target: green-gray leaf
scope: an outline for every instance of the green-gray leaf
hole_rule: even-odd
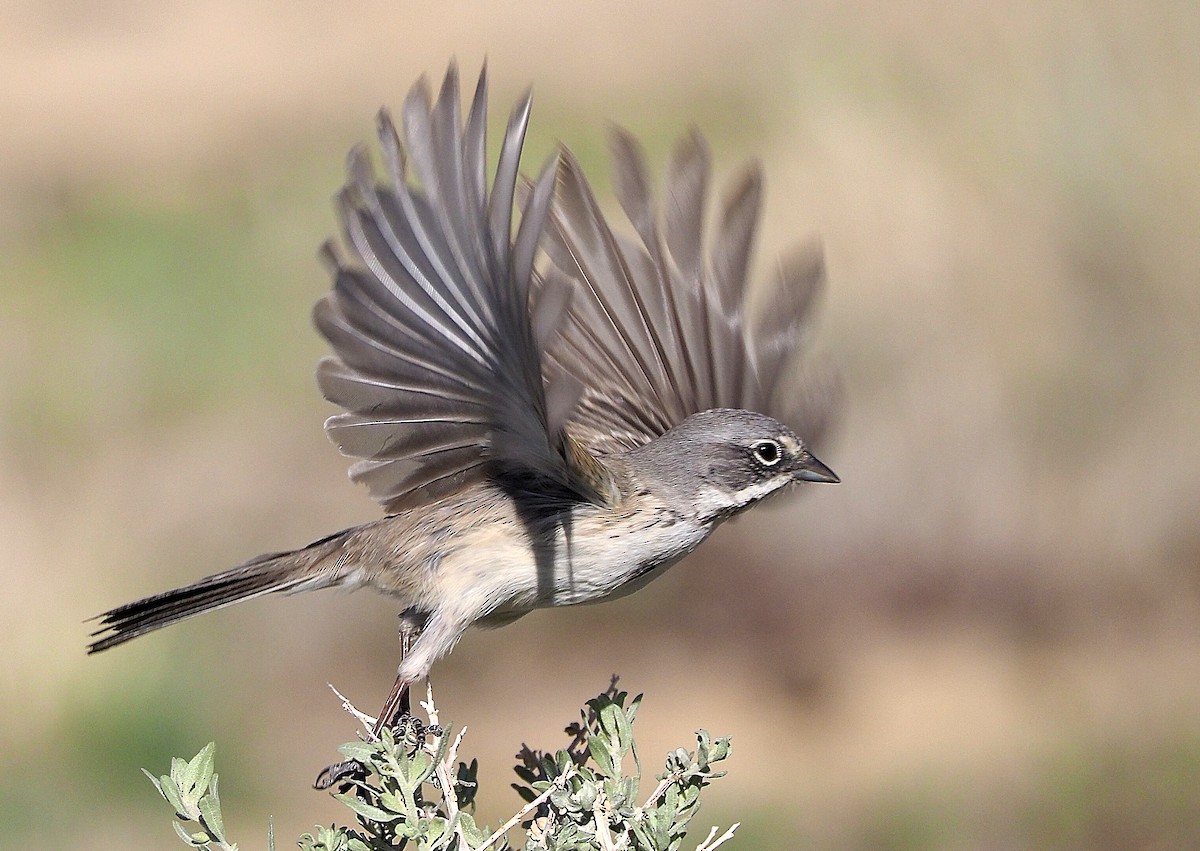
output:
[[[142,768],[141,770],[145,776],[149,779],[164,799],[170,802],[163,790],[162,784],[158,778],[146,769]]]
[[[187,790],[194,790],[196,797],[206,792],[214,770],[214,762],[215,742],[210,742],[190,760],[186,767],[184,776],[185,784],[181,786],[181,791],[187,794]]]
[[[356,760],[365,764],[371,761],[376,755],[378,750],[376,746],[366,742],[359,741],[346,743],[338,747],[338,751],[349,759]]]
[[[218,774],[212,773],[208,793],[199,800],[198,807],[205,826],[213,835],[217,839],[222,842],[226,842],[224,830],[223,821],[217,789],[218,783]]]
[[[190,835],[178,821],[173,821],[172,825],[179,836],[183,841],[192,847],[200,848],[212,840],[206,832],[198,832]]]
[[[159,776],[159,790],[178,815],[184,818],[190,818],[192,814],[188,813],[187,809],[184,804],[177,785],[175,781],[172,777],[165,775]]]
[[[380,823],[390,823],[402,817],[398,814],[389,812],[366,803],[351,794],[337,794],[333,796],[356,813],[369,821]]]
[[[614,757],[610,750],[607,742],[600,736],[589,737],[588,744],[589,752],[601,773],[607,777],[614,778],[618,776]]]
[[[459,822],[463,833],[468,842],[472,847],[482,843],[487,837],[490,834],[477,825],[473,816],[469,813],[459,812]]]

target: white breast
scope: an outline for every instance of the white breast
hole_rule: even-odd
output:
[[[634,592],[696,548],[712,532],[713,524],[701,524],[667,511],[654,502],[643,501],[638,511],[621,513],[586,505],[577,509],[570,523],[559,525],[538,545],[532,545],[527,529],[517,524],[489,525],[460,540],[452,553],[448,553],[431,577],[438,590],[429,603],[445,609],[447,599],[470,620],[481,618],[502,622],[536,608],[594,603]]]
[[[601,514],[596,517],[579,517],[575,529],[561,529],[557,540],[553,587],[549,595],[540,595],[539,605],[559,606],[598,602],[630,593],[641,587],[692,551],[710,534],[712,528],[661,510],[643,510],[634,515],[617,519]]]

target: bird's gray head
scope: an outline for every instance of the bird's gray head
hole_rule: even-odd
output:
[[[682,506],[688,506],[704,522],[722,520],[799,481],[835,483],[840,480],[829,468],[813,456],[801,440],[788,426],[768,416],[750,411],[733,409],[713,409],[692,415],[656,440],[631,452],[628,459],[645,483]]]

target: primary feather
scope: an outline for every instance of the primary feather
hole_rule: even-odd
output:
[[[457,69],[452,65],[434,103],[423,80],[414,87],[403,105],[403,140],[386,112],[379,116],[379,141],[387,171],[386,180],[378,181],[365,150],[357,147],[349,157],[347,183],[339,197],[344,246],[326,245],[324,255],[334,274],[333,291],[315,306],[314,320],[336,353],[320,365],[317,376],[324,395],[347,411],[328,420],[326,430],[344,453],[361,459],[351,471],[391,513],[432,500],[503,469],[555,481],[588,496],[564,447],[563,422],[574,405],[574,382],[564,379],[547,400],[537,334],[530,321],[530,296],[536,250],[555,185],[553,158],[526,198],[515,236],[511,234],[520,156],[531,106],[528,94],[517,104],[510,118],[491,192],[486,189],[486,69],[481,74],[465,124],[462,119]],[[554,305],[548,298],[544,323],[554,321]]]

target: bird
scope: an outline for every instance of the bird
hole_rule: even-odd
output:
[[[314,306],[313,321],[334,352],[317,364],[318,387],[340,409],[324,427],[341,452],[356,459],[349,472],[383,507],[385,516],[319,539],[296,550],[265,554],[191,584],[121,605],[99,615],[88,653],[98,653],[187,618],[267,594],[368,586],[398,601],[406,648],[374,732],[393,722],[409,688],[454,647],[468,627],[505,625],[538,608],[594,603],[632,593],[695,550],[722,522],[799,483],[840,481],[806,443],[823,434],[832,406],[827,382],[806,376],[801,353],[825,274],[820,245],[806,242],[782,259],[765,288],[747,282],[762,198],[762,167],[753,162],[733,181],[710,228],[706,222],[711,166],[707,144],[696,129],[683,136],[669,160],[661,204],[655,200],[643,149],[627,130],[611,129],[615,196],[631,228],[614,229],[570,150],[560,144],[533,178],[522,177],[521,162],[533,97],[528,89],[511,110],[490,187],[486,146],[488,74],[485,62],[464,116],[457,63],[451,62],[435,99],[424,76],[404,99],[399,127],[385,108],[377,116],[378,164],[364,145],[352,149],[337,202],[342,234],[320,248],[333,286]]]

